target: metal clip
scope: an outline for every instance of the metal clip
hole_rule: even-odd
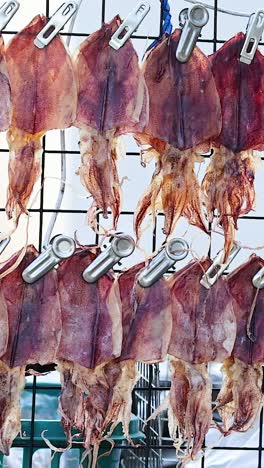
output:
[[[257,10],[257,12],[251,15],[247,27],[247,31],[245,40],[240,56],[240,62],[250,65],[254,58],[255,54],[258,44],[261,39],[264,28],[264,10]]]
[[[176,57],[179,62],[184,63],[188,61],[192,53],[202,29],[207,23],[209,19],[209,14],[206,8],[202,5],[196,4],[192,8],[183,10],[180,14],[180,22],[183,28],[178,45],[176,52]]]
[[[146,269],[141,272],[138,277],[138,282],[142,288],[146,288],[150,287],[166,273],[170,267],[172,267],[176,262],[184,259],[188,254],[189,247],[188,243],[184,240],[180,238],[172,238],[165,247],[155,256]]]
[[[30,284],[35,282],[42,277],[56,266],[62,259],[66,259],[70,257],[74,254],[76,247],[74,240],[70,237],[63,235],[59,235],[54,237],[50,244],[45,249],[27,268],[23,271],[22,276],[25,282]]]
[[[1,242],[0,240],[0,256],[6,248],[10,242],[11,238],[9,237],[5,239],[4,238]]]
[[[110,246],[104,251],[84,270],[83,275],[84,280],[88,283],[94,283],[102,276],[106,273],[122,258],[130,256],[134,252],[135,246],[135,241],[129,235],[119,234],[118,236],[114,237],[112,241]]]
[[[255,287],[259,289],[263,289],[264,287],[264,267],[259,270],[259,271],[253,278],[252,282],[254,286]]]
[[[200,281],[200,284],[206,288],[209,289],[214,285],[231,263],[237,255],[241,249],[242,248],[235,244],[233,247],[229,256],[225,263],[222,263],[223,253],[223,251],[220,251],[215,258],[212,265],[211,265],[207,271],[202,277]]]
[[[147,1],[142,1],[137,5],[123,22],[111,38],[109,45],[116,50],[120,49],[122,47],[132,34],[138,27],[141,23],[150,10],[150,5]]]
[[[41,31],[39,32],[34,41],[35,46],[41,49],[47,46],[59,32],[63,27],[70,19],[77,10],[79,5],[73,0],[65,1],[61,6],[55,13]]]
[[[0,31],[2,31],[12,18],[18,10],[20,6],[20,3],[16,0],[5,1],[4,3],[0,8]]]

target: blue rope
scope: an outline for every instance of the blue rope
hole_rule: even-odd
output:
[[[169,0],[161,0],[162,8],[163,25],[162,26],[162,34],[166,33],[171,34],[172,32],[173,26],[171,21],[172,15],[171,17],[170,9]]]
[[[171,34],[173,27],[171,20],[172,17],[170,11],[170,7],[169,0],[159,0],[161,1],[162,15],[162,22],[161,35],[166,34],[164,33]],[[158,42],[158,40],[156,40],[148,47],[147,51],[154,47]]]

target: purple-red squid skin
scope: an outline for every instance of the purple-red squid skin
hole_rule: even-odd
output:
[[[218,96],[209,60],[199,48],[195,47],[190,59],[186,64],[180,63],[176,58],[176,51],[181,33],[181,29],[176,29],[171,36],[164,36],[159,42],[149,53],[143,66],[143,73],[149,93],[149,112],[150,116],[148,124],[143,131],[148,137],[163,141],[182,151],[208,143],[212,138],[216,138],[221,130],[221,110]]]
[[[263,375],[262,365],[264,361],[263,329],[264,325],[263,319],[264,301],[264,290],[254,287],[252,280],[256,274],[264,265],[263,259],[255,255],[251,255],[249,259],[230,274],[227,278],[227,282],[233,301],[233,306],[236,317],[237,325],[237,334],[236,339],[231,357],[225,361],[223,367],[224,383],[217,399],[217,406],[219,409],[224,423],[220,430],[226,435],[233,431],[244,432],[252,426],[262,407],[263,403],[262,387]]]
[[[78,100],[77,115],[75,125],[80,128],[80,137],[82,164],[78,171],[82,183],[93,197],[95,206],[103,211],[104,218],[108,216],[108,209],[112,209],[113,221],[113,226],[116,227],[120,211],[121,196],[120,191],[120,184],[117,171],[118,145],[117,137],[122,134],[139,132],[147,122],[148,116],[146,87],[139,67],[137,54],[130,39],[117,52],[109,44],[110,39],[121,23],[121,17],[117,16],[109,23],[105,23],[100,30],[93,33],[82,43],[74,60],[78,87]],[[93,225],[93,207],[91,211],[90,221]]]
[[[222,114],[222,129],[219,135],[213,142],[215,153],[212,157],[202,185],[204,191],[208,197],[208,212],[211,220],[216,209],[219,215],[219,223],[223,228],[225,235],[225,259],[229,254],[233,245],[238,218],[254,208],[255,202],[254,180],[255,176],[255,161],[253,150],[264,150],[264,144],[264,57],[258,49],[250,65],[240,62],[240,55],[245,39],[245,34],[239,32],[210,57],[212,69],[220,99]]]
[[[171,331],[171,303],[169,291],[166,281],[162,278],[155,283],[149,288],[142,288],[137,281],[137,276],[144,267],[144,263],[132,267],[120,275],[119,280],[119,285],[122,308],[122,317],[123,339],[121,358],[123,360],[131,360],[142,362],[159,362],[163,360],[166,355]],[[162,335],[159,330],[163,330]]]
[[[252,254],[249,259],[230,274],[227,278],[227,283],[233,299],[233,305],[236,316],[237,324],[237,335],[232,355],[249,365],[256,364],[264,362],[264,343],[263,339],[264,321],[263,311],[264,309],[264,290],[254,287],[252,280],[257,273],[264,267],[264,259]],[[254,303],[254,308],[252,317],[249,316]],[[256,295],[256,303],[254,301]]]
[[[38,254],[34,246],[28,246],[24,257],[18,266],[0,281],[1,294],[6,306],[0,308],[1,320],[7,311],[8,321],[8,339],[5,351],[0,357],[0,399],[1,403],[0,440],[0,450],[8,454],[13,441],[20,430],[20,395],[25,383],[25,366],[38,363],[42,365],[54,362],[61,335],[61,324],[60,307],[56,274],[55,270],[48,273],[42,280],[30,285],[24,282],[22,275],[23,270],[33,261],[37,258]],[[20,251],[8,261],[0,266],[0,274],[6,271],[19,259]]]
[[[104,428],[110,424],[109,435],[120,421],[123,427],[123,431],[127,439],[133,444],[129,435],[129,425],[131,417],[132,397],[132,392],[135,385],[139,378],[139,374],[136,366],[136,362],[145,363],[163,362],[166,356],[171,332],[171,303],[169,291],[166,280],[161,279],[149,288],[144,289],[138,284],[137,279],[139,273],[145,265],[141,263],[130,268],[121,274],[118,281],[122,306],[122,327],[123,331],[122,350],[120,358],[115,361],[115,378],[112,384],[112,399],[107,412]]]
[[[89,248],[81,248],[77,250],[73,256],[63,262],[58,269],[58,282],[60,298],[62,321],[62,336],[56,357],[60,360],[69,361],[89,369],[93,369],[119,356],[121,351],[121,344],[116,346],[116,342],[121,341],[121,314],[119,309],[118,298],[115,294],[114,278],[110,274],[102,276],[98,281],[92,284],[86,283],[82,276],[83,270],[94,260],[96,256]]]
[[[115,367],[114,360],[120,356],[122,343],[122,319],[118,285],[111,274],[104,275],[96,283],[90,284],[86,283],[82,276],[83,271],[96,257],[96,250],[89,247],[79,247],[73,256],[61,263],[58,269],[58,286],[60,297],[62,324],[62,336],[56,357],[61,378],[62,390],[59,405],[59,411],[62,417],[62,423],[66,433],[68,441],[71,442],[71,431],[74,427],[83,433],[84,440],[83,445],[88,451],[92,446],[94,450],[94,460],[96,464],[96,452],[102,439],[102,434],[108,406],[112,397],[112,380],[115,376]]]
[[[196,46],[188,63],[182,64],[176,60],[176,51],[179,41],[181,30],[176,29],[171,36],[163,36],[154,48],[147,55],[143,68],[143,72],[149,94],[149,122],[141,134],[136,139],[143,148],[143,152],[156,155],[157,161],[157,166],[150,185],[145,195],[139,202],[135,216],[135,230],[138,237],[140,236],[141,226],[143,220],[148,213],[155,215],[156,210],[163,210],[165,217],[164,233],[168,235],[172,232],[180,216],[184,216],[193,224],[206,232],[206,221],[202,207],[202,198],[199,185],[194,169],[194,163],[202,161],[200,153],[210,150],[210,141],[218,136],[221,129],[221,112],[220,103],[213,76],[209,59]],[[148,151],[143,147],[148,144]]]
[[[13,218],[16,225],[21,214],[27,212],[27,206],[29,198],[40,173],[40,166],[42,146],[41,139],[49,129],[63,129],[71,126],[76,117],[77,99],[77,88],[71,59],[60,36],[56,36],[49,45],[42,49],[37,48],[34,44],[34,39],[47,22],[47,17],[38,15],[20,32],[13,38],[7,48],[6,53],[7,66],[10,78],[12,103],[13,109],[11,123],[8,133],[8,140],[10,152],[8,197],[6,209],[9,218]]]
[[[188,442],[181,460],[181,466],[195,458],[201,449],[205,436],[209,429],[212,421],[211,394],[212,389],[207,367],[209,361],[222,361],[231,355],[236,335],[236,324],[234,312],[232,306],[232,299],[224,279],[220,279],[215,288],[207,289],[200,284],[202,276],[212,263],[208,257],[200,260],[195,259],[169,278],[168,282],[172,304],[172,331],[168,348],[171,368],[171,387],[166,404],[168,408],[169,426],[170,434],[177,451],[183,442]],[[153,417],[166,407],[162,404],[160,408],[156,410]]]
[[[240,62],[240,54],[246,37],[244,33],[240,32],[228,41],[217,51],[209,57],[211,61],[213,74],[220,99],[222,112],[222,128],[218,137],[214,139],[214,145],[219,149],[222,145],[234,153],[238,153],[252,149],[259,150],[264,150],[264,138],[263,134],[264,116],[264,58],[261,52],[257,49],[253,59],[250,65]]]
[[[32,284],[27,284],[22,277],[22,273],[25,268],[37,258],[38,253],[33,246],[29,246],[23,259],[16,269],[10,273],[1,280],[1,288],[6,301],[9,321],[9,338],[6,353],[0,358],[9,368],[22,367],[28,364],[38,363],[42,365],[54,362],[55,357],[61,336],[61,315],[56,271],[52,269],[43,279]],[[13,256],[5,265],[5,269],[15,261],[19,253]]]
[[[236,323],[235,316],[232,304],[232,298],[229,292],[228,287],[224,279],[220,278],[214,286],[208,290],[199,283],[204,273],[211,266],[212,262],[208,257],[202,259],[193,261],[173,275],[168,280],[172,296],[173,305],[172,312],[173,327],[168,353],[175,357],[183,360],[192,364],[201,364],[216,361],[221,362],[231,354],[236,336]]]

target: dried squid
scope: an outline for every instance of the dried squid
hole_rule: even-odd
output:
[[[21,275],[23,270],[39,255],[33,246],[29,246],[25,256],[19,266],[1,280],[0,285],[0,311],[1,323],[5,322],[9,329],[4,333],[7,338],[5,347],[3,332],[6,328],[1,329],[0,384],[0,450],[7,455],[14,439],[20,431],[20,395],[25,383],[25,366],[36,363],[43,365],[54,362],[61,335],[61,326],[59,296],[57,290],[56,271],[54,270],[49,273],[41,280],[31,285],[24,282]],[[18,258],[20,253],[16,254],[0,268],[0,273],[6,271]]]
[[[238,217],[246,214],[254,207],[255,199],[254,183],[255,171],[255,159],[253,150],[264,150],[264,113],[263,109],[264,103],[264,57],[258,49],[250,66],[239,61],[245,37],[244,33],[239,33],[228,41],[216,52],[211,57],[212,69],[220,99],[223,119],[222,130],[218,138],[214,142],[214,152],[203,182],[203,188],[208,197],[208,211],[212,220],[215,209],[219,215],[219,223],[223,228],[225,235],[225,258],[229,254],[233,246]]]
[[[139,69],[138,58],[130,39],[119,50],[115,50],[109,46],[110,39],[122,22],[118,15],[109,23],[104,24],[100,30],[90,35],[81,45],[75,59],[76,74],[78,82],[78,104],[77,117],[75,125],[80,128],[80,140],[82,164],[78,171],[82,183],[94,200],[88,215],[89,223],[94,226],[96,208],[102,210],[104,218],[108,217],[108,209],[112,209],[113,221],[113,226],[116,227],[120,211],[120,184],[117,171],[118,145],[118,136],[127,133],[134,133],[143,127],[147,120],[147,96],[145,84]]]
[[[84,440],[83,444],[87,451],[93,448],[93,459],[96,464],[98,448],[103,436],[103,428],[106,415],[112,396],[113,381],[121,371],[112,364],[113,360],[120,356],[122,343],[122,332],[121,309],[118,285],[110,274],[105,275],[93,284],[86,283],[82,277],[82,271],[94,260],[95,255],[90,248],[79,248],[73,256],[62,263],[58,270],[58,279],[62,319],[62,338],[57,352],[56,359],[61,376],[62,390],[60,401],[60,411],[62,418],[62,423],[69,442],[72,438],[71,429],[77,429],[83,433]]]
[[[60,37],[56,36],[49,45],[42,49],[38,49],[33,42],[36,36],[47,22],[47,18],[43,16],[37,16],[24,29],[13,38],[7,48],[6,54],[8,70],[11,84],[13,111],[11,125],[8,132],[8,142],[10,151],[9,166],[9,183],[6,210],[8,217],[17,224],[21,214],[27,212],[27,205],[35,183],[40,173],[40,166],[42,147],[42,138],[48,130],[68,128],[76,117],[77,97],[77,89],[71,59]]]
[[[225,361],[222,369],[224,378],[224,384],[218,396],[218,403],[217,405],[222,417],[223,425],[220,429],[226,434],[232,431],[244,432],[252,426],[262,407],[263,403],[262,385],[263,377],[264,348],[263,333],[264,322],[263,318],[264,304],[264,290],[255,288],[252,283],[252,280],[255,275],[264,265],[264,260],[253,254],[247,262],[239,267],[227,277],[227,281],[233,300],[233,304],[237,322],[237,335],[232,355],[230,358]]]
[[[135,136],[142,148],[143,155],[147,157],[154,154],[157,160],[156,167],[151,183],[142,199],[138,205],[135,217],[135,230],[139,238],[143,220],[148,213],[155,215],[156,210],[162,210],[165,215],[164,233],[168,235],[172,232],[180,216],[185,216],[190,223],[206,231],[206,220],[203,212],[201,192],[194,168],[194,163],[202,161],[200,153],[210,150],[210,139],[218,135],[221,128],[221,112],[219,99],[211,70],[211,66],[207,57],[196,46],[188,63],[182,64],[176,60],[176,53],[181,31],[177,30],[170,36],[164,36],[150,52],[147,57],[143,68],[144,76],[149,93],[149,123],[145,128],[143,134]]]
[[[236,336],[236,324],[231,297],[223,279],[219,279],[216,285],[209,290],[203,287],[200,282],[203,273],[211,264],[211,260],[207,259],[195,260],[174,275],[168,280],[172,297],[172,332],[168,349],[171,371],[171,387],[168,398],[155,412],[152,417],[156,416],[162,410],[168,407],[169,429],[171,437],[179,455],[182,442],[187,441],[187,446],[181,460],[182,465],[188,461],[193,460],[201,449],[206,434],[210,427],[212,419],[211,398],[211,384],[207,369],[208,361],[217,361],[221,362],[231,354]]]
[[[119,284],[122,307],[122,319],[123,335],[122,352],[120,357],[116,362],[116,366],[120,367],[121,372],[114,385],[112,401],[108,409],[107,416],[105,422],[105,427],[111,423],[110,434],[118,423],[122,422],[124,433],[127,439],[131,441],[129,435],[129,424],[131,416],[132,396],[132,391],[139,377],[136,364],[138,362],[150,364],[164,361],[166,357],[171,331],[172,322],[171,319],[171,306],[170,293],[166,282],[163,278],[147,289],[142,288],[137,282],[137,276],[144,266],[142,263],[129,269],[120,275],[119,280]]]

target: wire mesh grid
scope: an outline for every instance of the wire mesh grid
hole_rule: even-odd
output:
[[[116,448],[122,448],[124,453],[120,465],[126,468],[135,467],[159,468],[162,466],[175,466],[175,460],[174,455],[170,456],[172,461],[170,465],[168,451],[175,451],[169,438],[166,434],[167,426],[167,416],[163,414],[154,421],[147,424],[144,430],[146,437],[141,443],[140,447],[133,447],[128,444],[120,446],[116,444]],[[133,393],[133,412],[139,416],[142,428],[145,421],[168,393],[170,387],[168,382],[161,384],[159,378],[159,365],[140,365],[141,377]],[[44,199],[44,187],[46,159],[49,155],[61,155],[61,150],[47,148],[45,135],[43,141],[41,185],[39,207],[30,209],[30,213],[37,213],[39,217],[38,243],[41,250],[43,242],[43,222],[45,214],[57,212],[63,214],[85,214],[87,210],[69,209],[63,209],[55,210],[51,208],[45,208]],[[38,377],[34,376],[32,385],[28,386],[32,391],[31,428],[28,446],[30,450],[29,467],[33,466],[33,458],[34,450],[39,446],[35,438],[36,392],[43,387],[37,383]],[[264,449],[262,444],[263,434],[263,415],[261,411],[259,422],[259,428],[258,445],[250,447],[233,446],[215,447],[211,450],[244,451],[258,452],[257,463],[251,462],[250,467],[262,468],[262,454]],[[213,0],[214,9],[212,13],[213,19],[213,37],[209,38],[203,36],[198,42],[211,44],[214,52],[226,39],[218,38],[218,6],[219,0]],[[61,35],[83,38],[88,36],[92,31],[68,33],[62,30]],[[105,23],[107,3],[112,0],[101,0],[101,23]],[[48,18],[54,11],[52,0],[45,0],[46,9],[45,13]],[[134,34],[132,39],[155,40],[160,36]],[[155,226],[152,235],[152,251],[156,250],[157,225]],[[248,220],[264,220],[263,216],[253,214],[241,217]],[[65,153],[68,158],[81,153],[66,148]],[[126,210],[121,212],[121,216],[132,217],[135,212]],[[16,30],[5,30],[2,35],[11,35],[16,34]],[[208,467],[205,456],[200,462],[201,468]],[[125,153],[129,156],[139,157],[139,151]],[[212,403],[213,403],[219,390],[213,390]],[[0,148],[0,153],[8,153],[6,148]],[[44,369],[50,372],[55,367],[51,366]],[[4,207],[0,207],[0,212],[4,212]],[[162,22],[160,18],[160,32],[162,27]],[[99,236],[95,235],[95,243]],[[167,457],[167,464],[163,463]],[[259,44],[264,46],[264,41]],[[54,390],[54,385],[49,390]],[[163,217],[162,213],[157,215]],[[97,219],[100,221],[100,214]],[[209,158],[209,154],[204,157]],[[260,159],[264,160],[263,155]]]

